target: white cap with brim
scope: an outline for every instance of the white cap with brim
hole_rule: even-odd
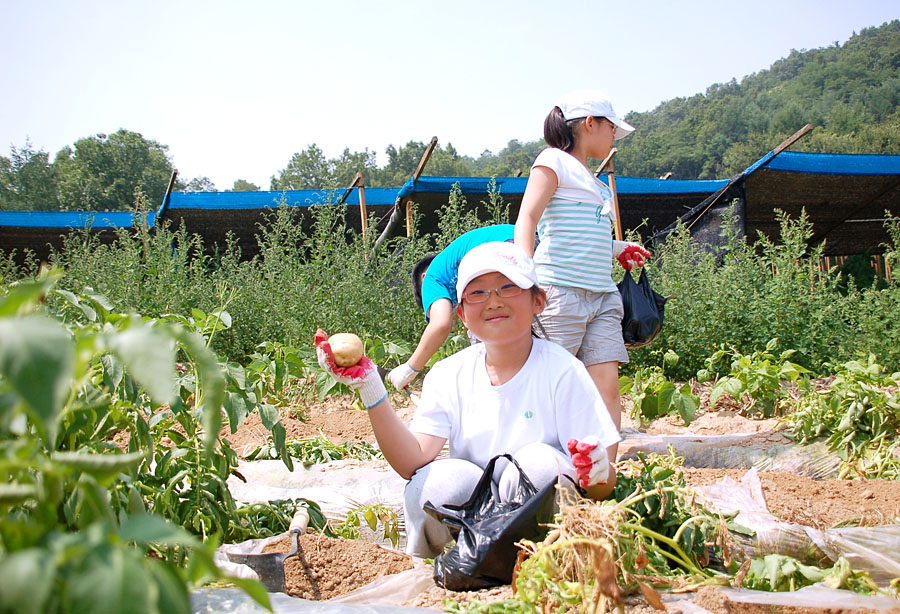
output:
[[[609,98],[603,92],[596,90],[578,90],[566,94],[559,99],[555,105],[561,109],[565,121],[588,117],[604,117],[616,125],[615,139],[621,139],[634,131],[634,127],[616,116]]]
[[[506,242],[489,242],[477,246],[467,252],[459,264],[456,288],[457,301],[461,302],[466,286],[474,279],[486,273],[498,272],[504,275],[512,282],[524,289],[530,288],[538,283],[532,258],[528,257],[522,249],[512,243]]]

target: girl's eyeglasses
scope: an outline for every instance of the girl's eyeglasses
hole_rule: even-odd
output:
[[[509,283],[497,288],[493,290],[487,289],[483,289],[468,291],[463,294],[463,300],[472,304],[482,303],[487,301],[492,291],[496,293],[501,298],[512,298],[522,293],[522,288],[515,284]]]

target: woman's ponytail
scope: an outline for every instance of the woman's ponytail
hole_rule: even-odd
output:
[[[544,124],[544,139],[550,147],[557,148],[569,153],[574,149],[575,143],[575,139],[572,128],[565,119],[559,106],[555,106],[546,117]]]

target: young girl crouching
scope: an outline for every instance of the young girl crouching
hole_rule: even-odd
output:
[[[532,336],[532,319],[544,309],[547,297],[538,286],[533,263],[518,246],[503,242],[490,242],[470,250],[460,263],[457,287],[457,313],[470,332],[481,341],[437,363],[425,377],[419,407],[409,428],[400,421],[388,400],[385,386],[367,357],[358,365],[369,370],[362,376],[342,378],[339,368],[336,377],[359,392],[380,447],[390,465],[409,482],[404,490],[408,554],[434,558],[452,538],[446,526],[423,511],[426,500],[437,506],[466,503],[491,457],[510,452],[539,490],[563,474],[581,483],[590,498],[601,499],[610,494],[615,484],[615,473],[609,471],[609,450],[621,439],[585,366],[562,347]],[[494,484],[501,500],[509,499],[518,486],[519,472],[502,458],[495,467]],[[320,364],[329,371],[335,371],[327,343],[317,346]],[[449,442],[449,458],[435,460],[445,444]]]

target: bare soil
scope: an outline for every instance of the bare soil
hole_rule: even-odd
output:
[[[364,441],[375,444],[375,440],[367,413],[363,410],[353,408],[354,398],[348,395],[328,397],[321,401],[287,409],[281,412],[281,421],[285,428],[288,440],[302,439],[323,435],[339,446],[346,441]],[[235,433],[231,433],[229,425],[222,428],[221,433],[239,456],[245,456],[266,442],[269,432],[261,422],[258,414],[254,413],[246,418]],[[415,406],[408,395],[392,392],[390,398],[393,406],[403,421],[411,420],[415,410]]]
[[[767,509],[775,516],[784,522],[804,525],[821,530],[837,526],[873,526],[900,523],[900,482],[881,480],[817,480],[790,472],[762,471],[759,474]],[[702,486],[718,482],[726,475],[738,481],[746,472],[742,470],[684,468],[685,481],[691,486]]]

